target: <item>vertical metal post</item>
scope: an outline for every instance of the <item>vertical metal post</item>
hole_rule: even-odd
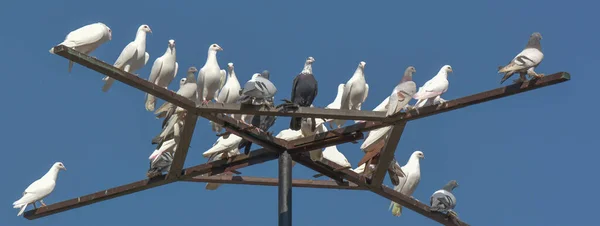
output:
[[[292,159],[290,155],[287,151],[285,151],[279,155],[279,176],[278,191],[279,195],[278,198],[279,226],[291,226],[292,224],[292,166]]]

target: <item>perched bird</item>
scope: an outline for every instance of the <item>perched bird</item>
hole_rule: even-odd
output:
[[[419,105],[412,106],[415,108],[420,108],[432,105],[434,105],[446,102],[447,101],[439,96],[438,96],[432,100],[431,98],[426,101],[420,102]]]
[[[342,168],[350,168],[348,165],[349,163],[346,157],[340,152],[339,152],[335,146],[331,146],[323,149],[317,149],[309,151],[310,158],[314,161],[323,161],[323,159],[334,162],[337,164],[342,166]],[[307,118],[303,118],[300,131],[302,132],[302,136],[305,137],[312,136],[319,133],[324,133],[328,131],[325,125],[325,121],[323,119],[317,118],[313,120]],[[311,125],[314,121],[315,125]],[[315,127],[315,130],[311,129]]]
[[[220,91],[218,96],[216,98],[217,103],[227,104],[234,103],[239,99],[240,95],[241,86],[235,74],[234,69],[234,65],[231,61],[228,65],[228,77],[225,83]],[[221,126],[211,121],[210,122],[213,132],[219,132],[222,128]],[[232,116],[237,119],[239,119],[239,117]],[[220,70],[223,71],[225,70]]]
[[[252,126],[258,127],[261,130],[267,132],[274,124],[277,117],[276,116],[262,115],[254,115],[251,122]],[[244,154],[248,155],[252,144],[253,143],[249,141],[244,139],[239,143],[238,148],[240,149],[244,148]]]
[[[312,72],[312,65],[315,60],[313,57],[308,57],[305,63],[304,68],[300,74],[296,76],[293,82],[291,96],[291,101],[285,100],[286,104],[291,106],[298,107],[307,107],[311,106],[318,93],[318,84]],[[301,128],[302,118],[300,117],[292,117],[290,123],[290,128],[293,130],[298,130]],[[313,120],[313,125],[317,125],[316,124]]]
[[[57,178],[59,170],[66,170],[65,166],[60,162],[55,162],[47,173],[39,179],[35,181],[26,188],[21,198],[13,203],[13,208],[20,209],[18,216],[22,215],[26,208],[28,204],[33,204],[35,209],[36,207],[35,202],[39,201],[43,207],[47,205],[43,202],[43,198],[47,197],[55,188]]]
[[[352,168],[350,163],[344,155],[338,150],[336,145],[332,145],[334,146],[330,146],[323,149],[322,154],[323,159],[333,162],[342,167],[348,168]]]
[[[340,109],[345,110],[360,110],[362,104],[366,99],[368,95],[369,87],[367,83],[365,78],[364,71],[366,63],[363,61],[361,61],[355,71],[353,75],[345,85],[340,104]],[[333,120],[332,122],[338,129],[344,124],[346,120]]]
[[[219,137],[210,149],[203,153],[203,157],[208,158],[216,154],[226,153],[238,149],[238,145],[242,140],[242,138],[234,134],[228,134],[230,135],[221,136]]]
[[[196,96],[197,86],[194,73],[199,71],[193,66],[188,69],[186,78],[181,80],[179,90],[175,93],[191,100],[195,100]],[[165,120],[168,120],[168,117],[174,113],[176,106],[169,102],[164,102],[155,112],[155,116],[156,114],[158,119],[162,116],[161,112],[166,112],[165,116]]]
[[[453,71],[451,65],[444,65],[435,76],[418,89],[417,93],[413,95],[413,98],[418,100],[415,106],[422,104],[420,103],[428,100],[426,99],[434,99],[439,96],[440,96],[447,91],[449,84],[447,79],[448,73]]]
[[[211,100],[218,96],[218,92],[222,86],[222,74],[217,59],[217,52],[224,50],[217,44],[210,44],[206,61],[204,65],[200,70],[198,74],[197,85],[197,89],[198,97],[197,104],[201,104],[205,105]]]
[[[81,27],[75,30],[70,32],[66,37],[64,41],[57,45],[63,45],[67,47],[71,48],[84,54],[88,55],[92,52],[102,44],[111,40],[112,38],[112,30],[106,25],[104,23],[98,22]],[[70,73],[73,66],[73,61],[69,60],[68,72]],[[54,47],[49,50],[50,54],[54,54]]]
[[[151,178],[155,176],[160,175],[164,172],[168,172],[171,166],[177,146],[177,142],[175,138],[172,138],[162,143],[149,157],[150,162],[150,166],[147,172],[147,178]]]
[[[325,109],[340,109],[341,105],[341,99],[344,92],[344,90],[345,84],[339,84],[338,86],[338,90],[335,98],[333,102],[326,106]],[[338,122],[334,123],[332,122],[336,119],[326,119],[327,122],[331,122],[329,124],[330,128],[333,128],[333,124],[338,124]]]
[[[394,190],[404,195],[412,197],[413,192],[415,191],[420,181],[421,176],[420,173],[420,165],[419,161],[424,158],[423,152],[419,151],[414,151],[411,155],[406,165],[402,166],[401,168],[405,175],[404,177],[398,177],[399,184],[394,187]],[[392,201],[390,205],[390,209],[392,209],[392,214],[395,216],[400,216],[402,213],[402,206]]]
[[[456,199],[452,192],[455,188],[459,186],[456,180],[451,180],[441,189],[434,192],[430,198],[431,211],[442,212],[452,212],[456,205]]]
[[[514,81],[515,83],[522,82],[526,80],[525,74],[534,77],[540,78],[544,76],[544,74],[538,74],[533,70],[542,62],[544,55],[542,52],[540,40],[541,41],[542,37],[539,32],[535,32],[531,34],[527,44],[523,50],[514,58],[511,61],[508,65],[504,66],[499,66],[498,73],[505,73],[500,83],[501,84],[509,78],[515,73],[520,73],[520,78]]]
[[[299,139],[303,137],[303,135],[301,131],[299,130],[292,130],[288,128],[279,132],[275,137],[278,138],[288,141]],[[292,161],[292,167],[297,163],[294,161]]]
[[[393,90],[388,98],[372,111],[386,111],[386,115],[389,116],[397,113],[405,106],[406,106],[416,92],[416,85],[412,79],[414,73],[416,73],[416,69],[412,66],[409,66],[405,71],[403,77],[397,86]],[[378,147],[383,148],[383,143],[387,138],[392,127],[390,126],[380,128],[370,131],[360,148],[366,152],[372,151],[374,148]],[[387,99],[387,107],[385,103]]]
[[[277,91],[277,89],[273,83],[269,79],[270,73],[266,70],[261,73],[255,73],[250,80],[245,83],[244,88],[240,92],[240,96],[239,101],[244,104],[262,105],[266,102],[273,102],[273,98]]]
[[[148,81],[164,88],[167,89],[169,85],[175,77],[177,73],[178,69],[178,64],[176,61],[176,54],[175,41],[171,39],[168,42],[168,47],[165,52],[162,56],[157,58],[154,63],[151,70]],[[146,98],[145,107],[147,111],[155,111],[156,99],[152,94],[146,94]]]
[[[138,70],[142,68],[146,64],[149,59],[149,55],[146,51],[146,33],[152,33],[152,32],[149,26],[143,23],[138,29],[134,40],[127,45],[122,51],[113,66],[120,69],[124,70],[126,72],[133,73]],[[102,88],[102,92],[107,92],[115,81],[112,77],[107,76],[102,79],[106,82]]]

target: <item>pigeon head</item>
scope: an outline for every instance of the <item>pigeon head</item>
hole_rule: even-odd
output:
[[[365,66],[366,66],[366,62],[362,61],[359,63],[359,67],[364,70]]]
[[[449,65],[445,65],[441,68],[445,71],[449,73],[454,71],[453,70],[451,66]]]
[[[459,185],[456,180],[452,180],[448,182],[442,189],[450,192],[455,188],[459,186]]]
[[[424,159],[424,155],[422,151],[417,151],[413,152],[412,156],[413,156],[419,159]]]
[[[268,70],[264,70],[261,74],[261,77],[268,79],[269,79],[270,75],[270,72]]]
[[[539,32],[535,32],[529,37],[533,39],[541,40],[542,38],[541,34]]]
[[[143,31],[147,33],[152,33],[152,31],[148,25],[144,24],[142,25],[137,29]]]
[[[404,76],[403,76],[401,81],[399,82],[401,83],[407,81],[412,81],[412,77],[413,73],[416,73],[416,68],[415,70],[414,66],[409,66],[405,71]]]
[[[260,73],[255,73],[252,75],[252,79],[254,79],[261,75]]]
[[[316,61],[315,60],[312,56],[311,56],[307,58],[306,63],[307,64],[311,64]]]
[[[540,42],[542,38],[541,34],[539,32],[536,32],[532,33],[525,48],[535,48],[541,51],[541,46]]]
[[[188,73],[194,73],[198,71],[193,65],[192,67],[191,67],[188,69]]]
[[[219,51],[223,51],[223,50],[219,45],[215,43],[216,44],[211,44],[209,48],[209,51],[216,51],[214,52]]]
[[[65,170],[66,172],[66,168],[62,162],[57,162],[53,164],[53,168],[54,168],[61,170]]]
[[[173,49],[175,46],[175,40],[172,39],[168,41],[168,44],[169,48]]]
[[[112,40],[112,31],[107,25],[103,24],[107,31],[108,35],[108,40]]]
[[[228,67],[230,70],[234,68],[234,65],[231,61],[229,64],[228,62]]]

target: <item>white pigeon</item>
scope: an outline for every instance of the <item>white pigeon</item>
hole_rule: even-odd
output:
[[[312,136],[319,133],[324,133],[328,131],[325,125],[325,121],[319,118],[315,118],[316,127],[315,131],[312,131],[312,122],[311,118],[302,118],[301,128],[300,130],[304,138],[305,137]],[[309,151],[310,158],[314,161],[322,161],[325,156],[322,149],[317,149]],[[336,162],[342,162],[347,161],[346,157],[341,153],[335,149],[340,155],[334,154],[329,156],[331,159],[328,158],[328,160]],[[334,147],[330,150],[332,153]]]
[[[358,174],[363,174],[365,170],[365,167],[366,163],[364,163],[359,166],[356,168],[351,170]],[[364,176],[369,176],[374,172],[376,165],[374,164],[370,164],[369,167],[369,172],[371,172],[367,175]]]
[[[322,154],[323,159],[333,162],[342,167],[346,167],[350,168],[351,166],[350,162],[347,159],[337,148],[335,145],[334,146],[330,146],[323,149]]]
[[[276,136],[276,138],[279,138],[288,141],[299,139],[304,137],[301,131],[299,130],[293,130],[288,128],[279,132]],[[292,167],[297,163],[294,161],[292,161]]]
[[[177,143],[174,138],[166,141],[157,149],[149,156],[149,160],[153,161],[150,163],[152,163],[156,162],[159,158],[158,157],[165,152],[174,152]]]
[[[386,111],[386,115],[389,116],[395,114],[404,108],[412,98],[416,91],[416,84],[412,81],[412,77],[416,70],[413,66],[409,66],[405,71],[402,79],[389,96],[372,111]],[[388,136],[391,130],[392,126],[388,126],[370,131],[360,148],[366,152],[372,151],[378,148],[383,148],[384,143]],[[387,106],[384,104],[387,99]]]
[[[227,152],[216,153],[211,156],[210,157],[208,161],[208,162],[212,162],[216,161],[221,160],[226,157],[227,158],[235,156],[240,154],[239,150],[237,147]],[[207,183],[205,187],[206,190],[216,190],[222,184],[218,183]],[[228,173],[232,173],[230,172],[225,172]],[[205,176],[208,174],[204,174]]]
[[[157,58],[154,63],[151,70],[148,81],[164,88],[167,89],[169,85],[175,77],[178,71],[178,64],[176,61],[176,54],[175,41],[171,39],[168,42],[168,47],[165,52],[162,56]],[[156,103],[156,97],[150,94],[146,94],[146,98],[145,107],[147,111],[154,111]]]
[[[224,153],[232,151],[235,149],[238,149],[238,145],[242,140],[242,138],[234,134],[228,134],[230,135],[221,136],[219,137],[210,149],[203,153],[204,158],[208,158],[216,154]]]
[[[234,65],[231,61],[228,65],[228,78],[216,99],[216,102],[226,104],[234,103],[239,99],[240,95],[241,86],[236,76],[234,69]],[[218,132],[223,128],[221,126],[211,121],[213,131]],[[239,117],[232,115],[233,118],[239,119]]]
[[[439,96],[440,96],[447,91],[449,84],[447,77],[449,72],[453,72],[451,65],[444,65],[435,76],[418,89],[417,93],[412,97],[418,100],[415,106],[419,105],[423,102],[430,98],[434,99]]]
[[[500,83],[502,83],[509,78],[515,73],[519,73],[521,77],[513,82],[523,82],[526,80],[525,75],[526,74],[532,77],[542,78],[545,74],[538,74],[533,70],[542,62],[544,55],[542,52],[540,40],[541,41],[542,37],[539,32],[534,32],[530,37],[526,46],[515,58],[513,58],[509,64],[505,66],[500,66],[498,69],[498,73],[505,73]]]
[[[362,104],[366,99],[368,95],[369,87],[367,83],[366,83],[364,71],[366,63],[362,60],[357,67],[353,75],[345,85],[344,90],[342,95],[339,109],[346,110],[360,110]],[[346,120],[333,120],[332,123],[335,127],[340,128],[344,124]]]
[[[35,202],[39,201],[43,205],[41,206],[46,206],[42,199],[46,197],[54,190],[59,170],[66,170],[65,166],[60,162],[55,162],[47,173],[39,179],[35,181],[26,188],[21,198],[13,203],[13,208],[20,209],[18,216],[22,215],[26,208],[28,204],[33,204],[35,209]]]
[[[213,44],[209,46],[207,58],[204,66],[199,70],[197,82],[198,104],[207,104],[211,100],[215,98],[218,91],[221,87],[222,81],[222,74],[217,59],[217,52],[224,50],[217,44]]]
[[[149,55],[146,51],[146,37],[147,33],[152,33],[152,32],[149,26],[143,23],[138,29],[134,40],[127,45],[122,51],[113,66],[120,69],[124,70],[126,72],[133,73],[138,70],[142,68],[146,64],[149,59]],[[115,81],[115,80],[107,76],[102,79],[106,82],[102,88],[102,92],[107,92]]]
[[[345,84],[339,84],[338,87],[336,96],[333,102],[326,106],[325,109],[340,109],[341,103],[341,99],[344,92],[344,90]],[[327,122],[330,122],[330,128],[333,128],[332,121],[334,120],[330,119],[326,119]],[[338,121],[337,123],[339,123]]]
[[[197,95],[196,91],[197,89],[197,85],[195,79],[195,74],[198,70],[193,66],[188,69],[186,78],[181,80],[179,90],[175,93],[191,100],[194,100]],[[175,105],[169,102],[164,102],[155,112],[156,117],[159,118],[164,117],[168,117],[174,113],[173,110],[175,110]]]
[[[70,32],[66,37],[64,41],[57,45],[63,45],[85,54],[88,55],[92,52],[102,44],[111,40],[112,38],[112,30],[106,25],[104,23],[98,22],[81,27],[75,30]],[[68,72],[70,73],[73,66],[73,62],[69,60]],[[50,54],[54,54],[54,47],[49,50]]]
[[[423,152],[419,151],[414,151],[411,155],[405,166],[400,167],[405,174],[405,176],[403,177],[398,176],[399,184],[393,188],[394,190],[404,195],[413,197],[412,195],[416,189],[419,183],[421,178],[420,171],[420,165],[419,161],[424,158]],[[390,207],[394,216],[400,216],[402,213],[402,206],[392,201]]]

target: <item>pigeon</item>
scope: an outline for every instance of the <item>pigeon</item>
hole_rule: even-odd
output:
[[[227,79],[215,100],[218,103],[226,104],[235,103],[239,99],[241,87],[239,82],[235,74],[234,70],[234,66],[231,61],[228,65],[229,75]],[[222,128],[221,126],[211,121],[210,122],[213,132],[219,132]],[[239,120],[239,117],[233,117]]]
[[[532,77],[540,78],[544,76],[544,74],[538,74],[533,70],[542,62],[544,55],[542,52],[540,40],[541,41],[542,37],[539,32],[535,32],[531,34],[527,44],[523,50],[507,65],[498,67],[498,73],[505,73],[500,83],[501,84],[509,78],[515,73],[520,73],[520,78],[514,81],[515,83],[522,82],[526,80],[525,74],[526,74]]]
[[[447,91],[449,84],[447,79],[448,73],[453,71],[451,65],[444,65],[435,76],[418,89],[417,93],[413,95],[413,98],[418,100],[415,106],[422,104],[420,103],[428,100],[426,99],[434,99]]]
[[[266,102],[273,102],[273,98],[277,91],[277,89],[273,83],[269,79],[270,75],[269,71],[266,70],[261,73],[255,73],[249,81],[245,83],[243,90],[240,91],[240,103],[245,104],[262,105]]]
[[[325,125],[325,121],[323,119],[317,118],[313,120],[309,118],[302,118],[301,128],[300,130],[302,133],[304,137],[312,136],[318,133],[324,133],[328,131]],[[314,161],[322,161],[323,157],[323,151],[320,149],[317,149],[309,151],[310,158]],[[315,123],[313,126],[313,122]],[[311,128],[315,128],[314,130]]]
[[[342,167],[351,168],[351,164],[350,163],[344,155],[338,150],[336,145],[332,146],[330,146],[323,149],[322,154],[323,159],[333,162]]]
[[[434,105],[446,102],[447,101],[439,96],[436,97],[436,98],[432,100],[431,98],[426,101],[421,102],[419,105],[412,106],[415,108],[420,108],[432,105]]]
[[[405,106],[406,106],[416,92],[416,85],[412,79],[413,73],[417,72],[413,66],[409,66],[406,70],[402,79],[392,92],[389,97],[372,111],[386,111],[386,116],[392,115],[400,111]],[[382,148],[383,146],[382,142],[385,142],[391,130],[392,126],[388,126],[370,131],[360,148],[366,152],[372,151],[374,148],[378,147]],[[385,104],[387,99],[387,107]]]
[[[112,30],[106,25],[104,23],[98,22],[81,27],[75,30],[70,32],[66,37],[64,41],[57,45],[63,45],[67,47],[71,48],[84,54],[88,55],[104,43],[110,41],[112,38]],[[73,66],[73,62],[69,60],[68,72],[70,73]],[[50,54],[55,54],[54,47],[49,50]]]
[[[341,104],[341,100],[344,90],[345,84],[339,84],[338,86],[338,90],[335,98],[333,102],[326,106],[325,109],[340,109]],[[324,121],[329,122],[329,127],[332,128],[333,128],[333,124],[338,124],[339,122],[334,123],[333,121],[337,121],[334,119],[327,119]]]
[[[160,148],[162,146],[163,142],[173,137],[177,129],[179,129],[183,127],[184,120],[185,116],[185,111],[178,107],[177,109],[181,109],[181,110],[166,118],[165,119],[162,126],[162,130],[161,133],[152,139],[152,144],[158,144],[157,148]]]
[[[251,122],[252,126],[257,127],[261,130],[267,132],[274,124],[277,117],[276,116],[264,115],[254,115]],[[252,144],[253,143],[249,141],[244,139],[239,143],[238,148],[240,149],[244,148],[244,154],[248,155]]]
[[[120,69],[124,70],[126,72],[133,73],[138,70],[142,68],[146,64],[149,59],[149,55],[146,51],[146,33],[152,33],[152,32],[149,26],[143,23],[138,29],[134,40],[127,45],[122,51],[113,66]],[[107,76],[102,79],[106,82],[102,88],[102,92],[107,92],[115,81],[112,77]]]
[[[350,79],[345,85],[340,104],[340,109],[345,110],[360,110],[362,104],[366,99],[368,95],[369,87],[365,79],[364,71],[366,63],[363,61],[361,61],[355,71],[353,75]],[[331,124],[335,125],[335,127],[340,128],[344,124],[346,120],[333,120]]]
[[[420,181],[421,176],[420,173],[420,165],[419,161],[424,158],[423,152],[419,151],[414,151],[411,155],[406,165],[402,166],[401,168],[405,175],[404,177],[398,177],[399,184],[394,187],[394,190],[404,195],[412,197],[413,192],[415,191]],[[400,216],[402,213],[402,206],[392,201],[390,207],[394,216]]]
[[[291,101],[285,100],[286,104],[296,107],[298,106],[303,107],[308,107],[312,104],[318,93],[318,84],[312,72],[312,65],[315,60],[313,57],[308,57],[305,63],[304,68],[300,74],[296,76],[293,82],[291,96]],[[300,117],[292,117],[290,123],[290,128],[293,130],[298,130],[301,128],[302,118]],[[314,121],[312,125],[315,125]]]
[[[188,69],[186,78],[181,80],[179,89],[177,92],[177,94],[182,96],[191,100],[195,100],[196,94],[197,86],[194,73],[199,71],[193,66]],[[163,112],[166,112],[165,117],[165,121],[173,114],[176,106],[169,102],[165,102],[155,111],[155,115],[159,118],[161,117]]]
[[[164,142],[151,154],[149,158],[150,162],[150,167],[146,174],[149,179],[155,176],[160,175],[164,172],[168,172],[172,163],[177,146],[176,138],[172,138]]]
[[[358,174],[363,174],[365,171],[365,167],[366,163],[364,163],[362,164],[356,168],[351,170]],[[363,176],[370,176],[375,170],[376,165],[374,164],[370,164],[369,167],[369,171],[367,172],[371,172],[368,174]]]
[[[224,159],[230,157],[235,156],[240,154],[240,150],[236,148],[228,152],[224,153],[213,154],[208,160],[208,162],[212,162]],[[204,189],[209,190],[216,190],[222,185],[219,183],[212,183],[208,182],[210,183],[206,183],[206,185],[204,188]],[[231,172],[226,172],[222,174],[231,174]],[[208,176],[208,174],[204,174],[203,176]],[[221,175],[219,174],[218,174],[216,175]]]
[[[437,212],[447,212],[452,213],[456,205],[456,201],[457,201],[455,197],[452,193],[453,189],[459,186],[456,180],[451,180],[441,189],[434,192],[430,198],[430,206],[431,206],[430,210]]]
[[[175,77],[177,73],[178,69],[178,64],[176,61],[176,54],[175,41],[171,39],[168,42],[168,47],[165,52],[162,56],[157,58],[154,63],[152,67],[148,81],[164,88],[167,89],[169,85]],[[155,111],[156,99],[152,94],[146,94],[146,98],[145,107],[147,111]]]
[[[210,149],[203,153],[203,157],[208,158],[216,154],[226,153],[238,149],[238,145],[242,140],[242,138],[234,134],[228,134],[230,135],[221,136],[219,137]]]
[[[35,209],[36,207],[35,202],[39,201],[43,207],[47,205],[43,202],[43,198],[47,197],[54,189],[56,184],[56,180],[58,175],[59,170],[66,170],[65,166],[60,162],[55,162],[47,173],[39,179],[35,181],[26,188],[21,198],[13,203],[13,208],[20,209],[18,216],[22,215],[28,205],[29,204],[33,204]]]
[[[222,75],[221,70],[218,64],[217,57],[217,52],[224,50],[217,44],[212,44],[209,46],[207,58],[204,66],[199,70],[198,75],[197,83],[198,103],[205,105],[211,100],[217,97],[218,92],[222,85]]]

